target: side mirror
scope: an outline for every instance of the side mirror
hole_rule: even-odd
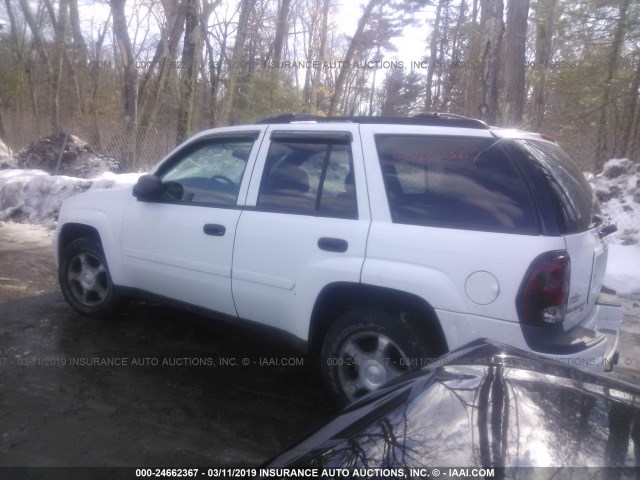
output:
[[[158,176],[146,174],[140,177],[133,188],[133,196],[137,198],[140,201],[148,201],[159,200],[162,196],[163,191],[162,182]]]

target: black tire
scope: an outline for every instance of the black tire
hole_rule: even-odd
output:
[[[105,318],[111,315],[119,304],[119,297],[114,287],[101,244],[90,238],[84,237],[75,240],[65,247],[61,254],[58,271],[58,275],[61,289],[66,300],[74,310],[83,315],[101,318]]]
[[[358,309],[350,311],[339,317],[331,327],[324,339],[321,351],[321,368],[324,379],[339,405],[345,405],[368,393],[381,387],[395,378],[424,366],[430,358],[438,356],[442,349],[434,345],[424,332],[426,326],[418,326],[416,316],[395,314],[373,309]]]

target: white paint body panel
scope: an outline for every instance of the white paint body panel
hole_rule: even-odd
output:
[[[310,319],[316,299],[324,287],[335,282],[359,283],[361,271],[365,256],[370,217],[363,161],[357,125],[325,126],[297,124],[285,129],[298,131],[349,131],[353,137],[352,150],[353,164],[359,219],[353,220],[248,210],[243,211],[239,221],[234,252],[232,289],[239,316],[285,330],[304,340],[308,339]],[[262,172],[267,156],[269,144],[265,141],[258,158],[247,198],[247,205],[256,206]],[[336,238],[348,241],[348,250],[343,253],[325,251],[318,248],[318,240],[323,237]],[[274,124],[269,130],[282,130],[283,126]]]
[[[231,266],[236,226],[241,210],[226,209],[132,201],[124,217],[122,244],[123,261],[132,285],[152,293],[231,315],[236,315],[231,292]],[[226,227],[226,233],[221,237],[206,235],[203,231],[204,224],[218,224]]]
[[[54,246],[60,231],[69,222],[95,227],[100,236],[114,282],[120,286],[133,287],[284,330],[307,341],[313,307],[324,287],[337,282],[360,283],[401,291],[418,296],[434,308],[450,350],[483,336],[528,350],[518,320],[515,299],[527,269],[538,255],[548,251],[567,250],[571,258],[571,294],[576,305],[584,301],[567,319],[567,328],[579,323],[586,328],[598,330],[604,327],[617,335],[620,310],[595,304],[606,266],[606,246],[593,231],[566,237],[519,235],[396,224],[392,223],[374,137],[376,133],[493,137],[489,130],[401,125],[363,125],[340,123],[233,127],[200,133],[167,156],[166,162],[184,146],[207,136],[239,131],[260,131],[249,159],[235,209],[138,202],[129,189],[85,193],[69,199],[61,211]],[[347,131],[353,136],[352,151],[359,219],[349,220],[259,211],[255,208],[269,143],[268,136],[272,130]],[[617,345],[617,339],[596,346],[565,358],[601,358]],[[321,236],[347,240],[349,249],[342,254],[317,248]],[[227,233],[221,237],[205,235],[202,229],[205,224],[224,224]],[[482,284],[483,277],[491,281],[485,288]]]

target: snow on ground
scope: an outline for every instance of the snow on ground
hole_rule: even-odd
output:
[[[628,296],[640,293],[640,245],[625,246],[612,244],[609,247],[607,270],[605,282],[608,287],[616,290],[618,294]]]
[[[55,226],[56,219],[63,201],[69,197],[89,190],[115,188],[121,188],[133,184],[141,174],[124,174],[104,173],[92,179],[83,179],[58,175],[54,176],[40,170],[9,169],[0,171],[0,221],[11,221],[22,223],[42,224],[51,228]]]
[[[618,225],[618,232],[608,237],[610,243],[608,268],[605,283],[623,294],[640,294],[640,166],[626,159],[613,159],[606,163],[602,173],[597,175],[586,174],[600,201],[604,215]],[[67,197],[89,190],[97,189],[120,188],[132,185],[141,174],[124,174],[104,173],[92,179],[86,179],[64,176],[53,176],[41,170],[0,169],[0,221],[7,220],[22,223],[41,224],[53,228],[61,205]]]
[[[640,166],[627,159],[612,159],[606,163],[601,173],[597,175],[587,174],[588,179],[601,204],[604,215],[618,226],[618,232],[609,236],[609,250],[607,272],[605,282],[608,287],[616,290],[623,295],[640,294]]]

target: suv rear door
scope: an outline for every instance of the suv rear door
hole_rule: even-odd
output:
[[[297,124],[271,126],[258,157],[249,189],[246,206],[239,219],[233,256],[232,288],[235,304],[240,317],[285,330],[303,340],[307,339],[311,312],[318,294],[330,282],[359,282],[370,221],[362,155],[357,125],[311,125]]]

